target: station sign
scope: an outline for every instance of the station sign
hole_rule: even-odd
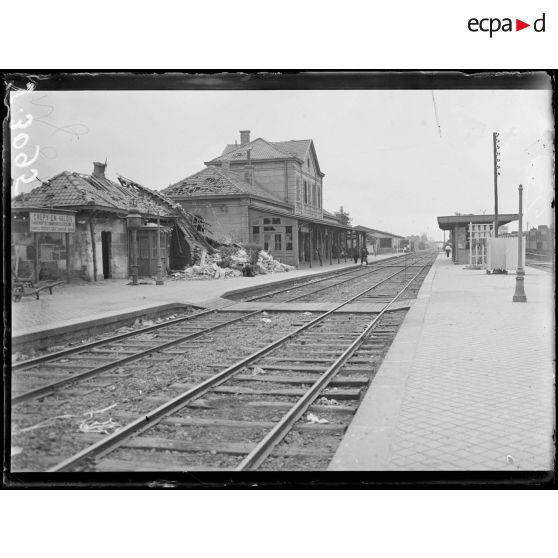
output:
[[[491,238],[493,236],[492,232],[493,228],[493,224],[472,224],[472,231],[473,239]]]
[[[29,214],[30,226],[30,232],[50,232],[73,233],[75,232],[75,215],[54,213],[30,212]]]

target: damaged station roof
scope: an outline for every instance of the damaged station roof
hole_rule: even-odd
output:
[[[143,218],[152,219],[158,217],[174,221],[189,242],[210,251],[218,244],[209,234],[201,234],[195,217],[189,213],[181,206],[160,193],[140,185],[136,182],[118,175],[118,183],[108,179],[104,174],[106,164],[94,163],[94,171],[91,175],[74,172],[64,171],[48,180],[28,193],[17,195],[11,202],[13,209],[42,208],[100,211],[116,214],[124,218],[131,206],[136,206]]]

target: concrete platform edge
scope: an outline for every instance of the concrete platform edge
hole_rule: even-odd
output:
[[[192,304],[175,302],[150,306],[143,306],[117,313],[109,313],[93,319],[71,321],[67,323],[53,328],[45,329],[39,329],[18,334],[12,337],[12,348],[41,340],[52,339],[63,336],[68,333],[74,334],[81,331],[99,328],[105,326],[140,317],[149,319],[150,316],[156,315],[166,311],[178,311],[185,308],[192,307],[200,308],[200,306]]]
[[[437,269],[437,260],[428,273],[414,302],[367,392],[328,468],[333,471],[352,470],[387,471],[390,455],[390,441],[398,421],[406,385],[412,366],[425,315],[427,310]],[[362,453],[366,458],[364,462]]]

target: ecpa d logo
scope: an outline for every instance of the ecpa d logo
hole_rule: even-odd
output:
[[[468,29],[472,32],[488,32],[491,39],[495,32],[514,32],[512,18],[480,18],[482,19],[472,18],[468,22]],[[534,21],[532,27],[535,32],[545,32],[545,12],[542,16]],[[516,18],[515,21],[515,31],[520,31],[532,25]]]

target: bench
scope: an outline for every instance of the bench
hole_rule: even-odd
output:
[[[12,277],[12,300],[15,302],[19,302],[24,296],[35,296],[38,301],[39,295],[41,291],[48,290],[52,296],[52,289],[65,282],[63,281],[54,282],[42,281],[35,284],[31,278],[24,278]]]

